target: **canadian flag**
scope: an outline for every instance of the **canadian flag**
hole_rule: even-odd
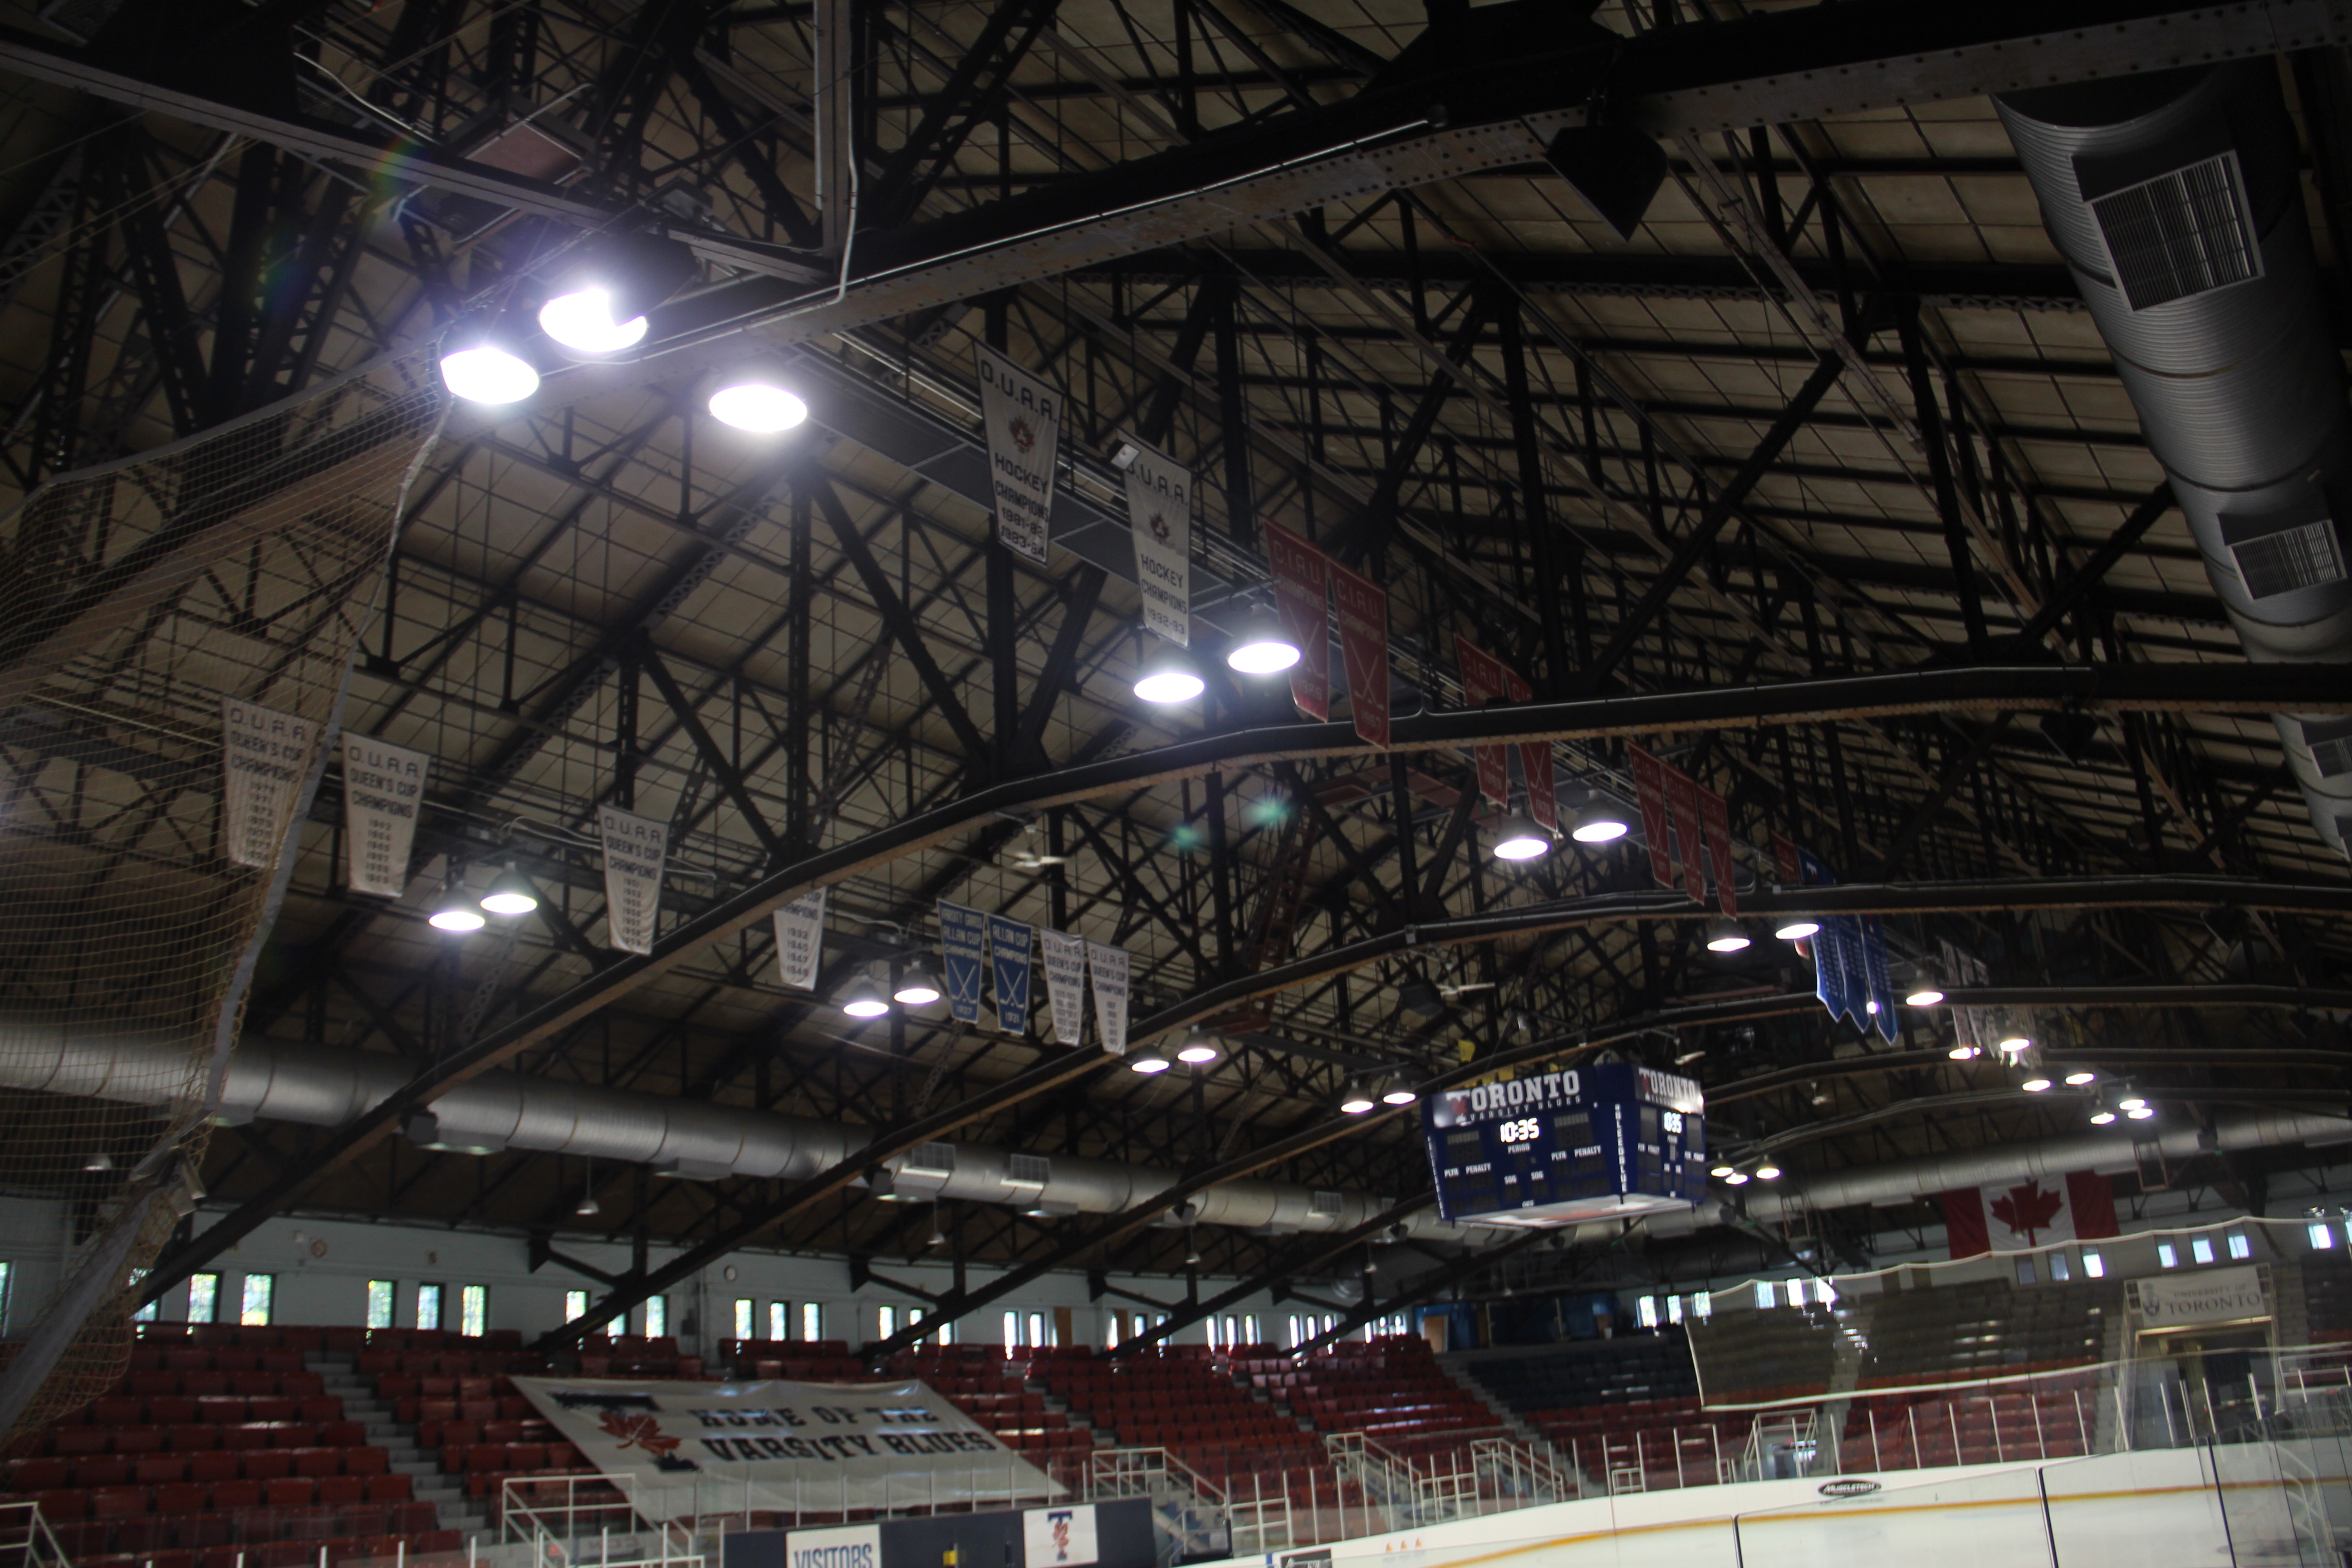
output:
[[[2113,1237],[2119,1234],[2110,1179],[2094,1172],[2073,1172],[2054,1180],[2040,1178],[1948,1191],[1940,1194],[1951,1258],[1958,1259],[1995,1252],[2014,1252],[2071,1241]]]

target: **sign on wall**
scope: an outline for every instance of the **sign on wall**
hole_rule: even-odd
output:
[[[2180,1277],[2144,1279],[2128,1282],[2143,1329],[2154,1329],[2200,1323],[2226,1322],[2269,1317],[2271,1309],[2264,1269],[2251,1266],[2210,1269]]]
[[[1063,1507],[1026,1510],[1023,1516],[1025,1568],[1085,1568],[1099,1561],[1095,1509],[1090,1505],[1071,1505]]]
[[[664,1381],[515,1377],[514,1385],[557,1430],[625,1491],[640,1515],[657,1521],[724,1509],[796,1511],[887,1509],[913,1498],[968,1503],[1058,1497],[1065,1489],[919,1382],[824,1385],[772,1380],[722,1384]],[[845,1561],[811,1568],[852,1568]]]

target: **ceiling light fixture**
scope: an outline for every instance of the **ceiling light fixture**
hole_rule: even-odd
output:
[[[501,312],[487,310],[455,324],[444,338],[438,365],[443,381],[454,397],[491,406],[509,405],[529,397],[537,391],[541,379],[537,369],[519,353],[508,335],[500,332]]]
[[[2147,1108],[2148,1102],[2146,1098],[2134,1089],[2119,1098],[2116,1102],[2117,1108],[2126,1112],[2137,1111]]]
[[[1743,951],[1750,945],[1750,940],[1736,921],[1726,920],[1717,923],[1711,930],[1706,944],[1709,950],[1720,953],[1728,953]]]
[[[884,1016],[889,1012],[889,1003],[879,987],[869,975],[861,977],[852,984],[842,1002],[842,1012],[854,1018],[868,1019]]]
[[[1948,1050],[1948,1054],[1950,1059],[1963,1061],[1976,1058],[1980,1054],[1978,1047],[1967,1044],[1957,1044]]]
[[[2031,1048],[2033,1043],[2030,1037],[2021,1032],[2013,1031],[2005,1035],[1996,1043],[2000,1050],[2013,1054],[2021,1053]]]
[[[2025,1079],[2020,1086],[2022,1090],[2029,1093],[2037,1093],[2049,1090],[2053,1086],[2053,1080],[2045,1076],[2037,1076]]]
[[[2086,1069],[2078,1069],[2064,1075],[2063,1082],[2071,1087],[2082,1087],[2095,1081],[2096,1076],[2095,1072]]]
[[[100,1151],[91,1154],[86,1159],[82,1168],[85,1172],[100,1173],[114,1170],[114,1163],[108,1152]]]
[[[1726,1163],[1719,1163],[1710,1168],[1709,1175],[1717,1179],[1727,1179],[1736,1173],[1736,1167]]]
[[[553,296],[542,305],[537,318],[542,331],[568,353],[593,358],[616,353],[635,346],[646,337],[649,323],[643,314],[615,320],[618,313],[612,290],[590,285]]]
[[[1169,1058],[1155,1049],[1147,1049],[1129,1061],[1129,1069],[1138,1074],[1151,1075],[1166,1072],[1172,1066]]]
[[[1217,1060],[1223,1053],[1213,1038],[1207,1032],[1196,1028],[1189,1033],[1183,1045],[1177,1053],[1177,1060],[1187,1065],[1201,1066]]]
[[[1139,700],[1156,704],[1171,705],[1198,699],[1206,687],[1188,654],[1173,645],[1160,642],[1141,660],[1132,689]]]
[[[492,914],[509,917],[517,917],[530,913],[539,907],[540,898],[533,885],[510,864],[495,878],[479,901],[481,909]]]
[[[1419,1098],[1418,1092],[1401,1078],[1392,1076],[1383,1089],[1380,1097],[1382,1103],[1391,1106],[1402,1106],[1415,1103]]]
[[[1727,1184],[1735,1186],[1746,1184],[1751,1180],[1748,1173],[1735,1169],[1722,1178]]]
[[[1621,810],[1602,801],[1594,800],[1576,814],[1570,835],[1575,841],[1587,844],[1607,844],[1622,838],[1630,832],[1630,823]]]
[[[1225,658],[1228,667],[1238,673],[1254,676],[1270,676],[1288,670],[1299,662],[1303,651],[1275,614],[1262,610],[1252,613],[1237,632]]]
[[[1765,1181],[1773,1181],[1779,1179],[1782,1173],[1780,1167],[1771,1162],[1768,1161],[1757,1167],[1754,1174],[1759,1179]]]
[[[934,982],[927,964],[918,963],[908,970],[892,993],[893,1000],[904,1005],[914,1006],[929,1005],[940,1000],[942,994]]]
[[[464,892],[462,887],[453,885],[446,889],[441,899],[428,916],[428,923],[437,930],[453,934],[463,934],[479,931],[487,924],[480,904]]]
[[[1906,1005],[1922,1008],[1935,1006],[1944,1002],[1947,994],[1933,983],[1922,981],[1905,998]]]
[[[1817,934],[1820,929],[1818,921],[1806,917],[1795,917],[1786,921],[1776,928],[1774,934],[1780,940],[1792,942],[1802,940]]]
[[[1339,1108],[1346,1114],[1360,1115],[1370,1112],[1377,1103],[1372,1095],[1361,1087],[1352,1085],[1344,1091]]]
[[[765,357],[744,363],[724,375],[708,398],[707,407],[713,417],[730,427],[753,434],[773,435],[803,424],[810,413],[806,402],[788,387],[783,367],[779,361]]]
[[[1550,847],[1549,838],[1530,820],[1523,816],[1515,814],[1504,821],[1491,850],[1496,858],[1513,862],[1532,860],[1547,854]]]
[[[2143,1103],[2137,1108],[2126,1110],[2125,1114],[2129,1120],[2139,1121],[2150,1119],[2156,1114],[2153,1106]]]
[[[2111,1124],[2117,1120],[2116,1112],[2102,1104],[2088,1119],[2093,1125],[2104,1126]]]
[[[594,358],[620,353],[643,341],[649,328],[645,313],[674,294],[694,278],[699,265],[692,250],[683,243],[655,233],[609,235],[595,241],[581,258],[566,267],[537,317],[542,331],[573,356]]]

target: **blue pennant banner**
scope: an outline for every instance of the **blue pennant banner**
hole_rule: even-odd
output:
[[[1864,962],[1869,998],[1874,1005],[1872,1020],[1882,1037],[1889,1043],[1895,1042],[1900,1032],[1896,1016],[1890,969],[1883,925],[1876,916],[1861,917]]]
[[[987,918],[982,911],[943,900],[937,906],[942,932],[942,948],[948,1001],[952,1016],[961,1023],[978,1025],[982,995]]]
[[[990,950],[994,972],[994,990],[999,1032],[1025,1035],[1029,1013],[1034,927],[993,914],[987,917]]]

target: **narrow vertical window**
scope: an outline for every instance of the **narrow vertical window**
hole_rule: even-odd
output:
[[[264,1274],[248,1274],[245,1279],[240,1312],[238,1321],[242,1326],[268,1326],[270,1322],[274,1291],[274,1276]]]
[[[460,1317],[460,1334],[469,1338],[479,1338],[487,1332],[487,1286],[467,1285],[461,1289]]]
[[[395,1300],[395,1282],[391,1280],[373,1279],[366,1282],[366,1326],[370,1329],[389,1329],[394,1326]]]
[[[417,1286],[415,1325],[419,1330],[438,1330],[441,1326],[444,1287],[436,1283],[426,1283]]]
[[[734,1337],[740,1341],[752,1339],[754,1335],[755,1304],[752,1299],[736,1299],[733,1304],[734,1328]]]
[[[584,1316],[589,1308],[589,1295],[585,1289],[573,1289],[565,1291],[564,1303],[565,1322],[576,1321]]]
[[[822,1326],[822,1303],[811,1301],[803,1304],[802,1310],[803,1340],[811,1342],[818,1342],[823,1338]]]
[[[789,1339],[791,1316],[789,1302],[775,1300],[769,1303],[767,1339],[781,1342]]]
[[[188,1321],[194,1323],[208,1323],[215,1321],[218,1309],[220,1277],[217,1273],[198,1273],[191,1276],[189,1283]]]
[[[656,1295],[646,1299],[644,1308],[646,1337],[658,1338],[668,1334],[666,1297]]]

